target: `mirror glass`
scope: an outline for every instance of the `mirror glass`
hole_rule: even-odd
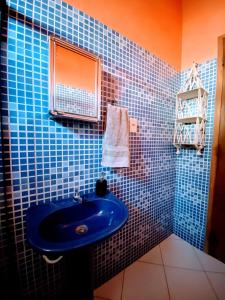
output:
[[[100,113],[100,96],[101,70],[100,59],[96,56],[61,40],[56,38],[51,38],[50,43],[50,80],[51,84],[50,89],[50,113],[56,117],[72,118],[90,121],[98,121]]]

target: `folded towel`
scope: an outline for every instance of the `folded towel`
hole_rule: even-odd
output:
[[[128,112],[127,108],[123,108],[115,106],[108,104],[107,111],[107,119],[105,135],[103,145],[103,153],[102,166],[111,167],[129,167],[130,163],[129,139],[129,121]]]

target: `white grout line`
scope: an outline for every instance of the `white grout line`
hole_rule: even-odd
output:
[[[166,283],[168,292],[169,299],[171,300],[171,297],[168,283],[167,278],[165,267],[163,258],[161,249],[160,244],[161,244],[160,242],[159,246],[162,263],[162,265],[164,273]]]

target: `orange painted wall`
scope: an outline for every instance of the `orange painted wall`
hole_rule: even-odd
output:
[[[96,72],[96,63],[94,60],[86,58],[86,57],[60,46],[56,46],[56,68],[55,77],[56,83],[59,83],[76,87],[82,89],[87,90],[90,92],[95,92],[95,80],[94,80]]]
[[[101,0],[65,0],[65,1],[90,15],[137,43],[175,67],[176,69],[180,69],[181,57],[181,4],[181,0]]]
[[[217,37],[221,35],[225,34],[225,0],[183,0],[183,5],[182,9],[183,13],[182,40],[182,70],[190,66],[193,60],[199,63],[209,59],[217,57]]]

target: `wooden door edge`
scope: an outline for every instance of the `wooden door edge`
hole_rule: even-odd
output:
[[[218,147],[219,137],[220,117],[222,98],[222,86],[223,84],[225,56],[224,54],[225,50],[224,47],[225,35],[221,35],[223,36],[218,37],[218,48],[217,67],[217,71],[216,94],[215,102],[214,125],[214,129],[213,140],[211,160],[210,181],[209,190],[208,209],[207,220],[206,235],[205,250],[208,254],[209,242],[209,238],[211,230],[212,224],[212,215],[214,199],[215,185],[216,176]]]

